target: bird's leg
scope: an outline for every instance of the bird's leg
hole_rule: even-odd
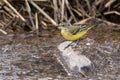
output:
[[[79,41],[80,40],[77,40],[73,41],[64,48],[64,50],[70,46],[73,46],[73,43],[75,43],[74,47],[76,47]]]
[[[73,42],[75,44],[71,45],[75,48],[76,48],[80,40],[77,40]]]
[[[70,46],[72,46],[70,45],[76,41],[73,41],[65,47],[64,50]]]
[[[64,50],[70,46],[72,46],[76,47],[78,45],[79,41],[83,40],[84,39],[79,39],[74,41],[73,41],[64,48]],[[73,44],[74,42],[74,46]]]

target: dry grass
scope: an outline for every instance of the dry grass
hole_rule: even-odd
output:
[[[109,24],[119,25],[120,23],[120,4],[119,0],[81,0],[43,0],[4,0],[0,1],[0,32],[4,33],[2,34],[7,34],[7,30],[8,28],[14,31],[17,30],[19,31],[21,29],[30,31],[34,31],[40,29],[38,28],[43,27],[58,26],[60,22],[61,23],[63,22],[71,24],[80,24],[84,23],[89,20],[94,18],[97,20],[101,20]]]

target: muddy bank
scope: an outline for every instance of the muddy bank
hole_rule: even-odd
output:
[[[0,79],[5,80],[37,80],[35,79],[42,80],[51,80],[55,79],[60,80],[75,80],[75,78],[71,77],[69,77],[62,67],[53,54],[58,53],[59,53],[59,49],[58,51],[57,47],[60,43],[65,41],[60,35],[57,30],[54,34],[52,31],[50,36],[42,36],[36,37],[36,35],[32,34],[25,34],[15,35],[14,38],[9,39],[11,38],[9,36],[3,37],[1,34],[0,45]],[[79,50],[79,53],[89,58],[94,66],[93,70],[90,72],[89,72],[87,77],[85,78],[81,76],[79,78],[84,80],[87,79],[95,79],[106,80],[110,80],[114,79],[115,80],[119,80],[120,76],[120,50],[120,34],[119,27],[111,27],[99,26],[90,30],[87,35],[86,35],[80,40],[78,44],[75,48],[77,50]]]

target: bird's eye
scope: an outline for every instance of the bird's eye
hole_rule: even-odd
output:
[[[67,27],[66,29],[65,27],[65,31],[68,31]]]
[[[58,25],[65,26],[65,24],[66,23],[62,22]]]

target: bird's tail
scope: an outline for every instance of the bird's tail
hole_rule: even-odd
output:
[[[82,28],[85,29],[90,30],[91,28],[96,26],[104,22],[102,21],[92,21],[88,23],[83,25]]]
[[[88,24],[91,26],[96,26],[104,22],[102,21],[92,21]]]

